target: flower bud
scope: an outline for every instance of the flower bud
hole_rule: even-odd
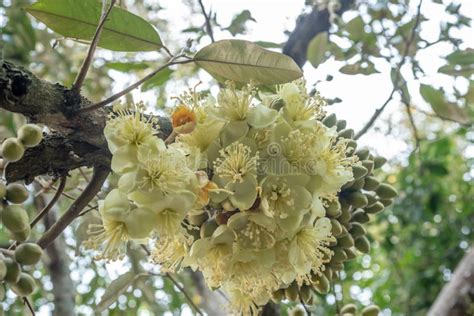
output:
[[[302,300],[302,301],[306,303],[308,301],[309,301],[312,295],[311,287],[304,285],[300,288],[300,297]]]
[[[272,292],[272,298],[275,302],[279,302],[285,298],[285,293],[284,289],[279,289],[276,291]]]
[[[379,186],[376,190],[377,195],[381,198],[384,199],[390,199],[395,198],[398,194],[397,190],[390,185],[385,183],[383,183],[379,185]]]
[[[351,220],[352,216],[350,211],[349,208],[343,208],[342,211],[341,216],[340,216],[336,219],[341,223],[347,223]]]
[[[359,223],[364,224],[368,222],[370,220],[368,216],[365,212],[364,210],[360,209],[358,210],[356,210],[352,215],[352,220]]]
[[[25,149],[22,143],[16,138],[7,138],[3,143],[1,147],[1,154],[4,159],[10,162],[15,162],[19,160],[23,157]]]
[[[338,246],[345,248],[350,248],[354,246],[354,240],[350,234],[346,234],[338,238],[337,242]]]
[[[31,229],[29,225],[26,229],[19,232],[11,232],[12,238],[19,242],[23,242],[27,240],[29,238],[31,231]]]
[[[11,284],[10,286],[13,291],[19,296],[27,296],[33,293],[35,289],[35,281],[32,276],[26,273],[22,272],[19,276],[19,280],[15,284]]]
[[[366,193],[365,194],[366,198],[367,196],[368,203],[367,207],[373,206],[377,201],[378,203],[378,201],[375,195],[370,194]]]
[[[358,156],[359,160],[364,161],[362,160],[366,160],[369,156],[369,154],[370,154],[368,149],[361,149],[356,152],[356,156]]]
[[[380,312],[380,310],[378,306],[374,305],[370,305],[363,309],[361,313],[362,316],[378,316]]]
[[[369,191],[373,191],[378,188],[379,184],[380,184],[378,180],[374,177],[370,176],[364,179],[365,181],[363,188],[364,190]]]
[[[27,124],[23,126],[18,130],[18,139],[22,142],[25,147],[33,147],[38,145],[41,141],[43,136],[41,127],[35,124]]]
[[[10,205],[5,207],[1,214],[2,221],[4,226],[12,232],[19,232],[23,231],[29,227],[29,220],[28,215],[25,209],[18,205]]]
[[[337,121],[336,115],[333,113],[325,117],[322,121],[322,123],[326,126],[330,128],[331,127],[335,125]]]
[[[363,253],[369,253],[370,251],[370,244],[368,240],[365,236],[361,236],[356,239],[355,238],[354,244],[356,249]]]
[[[351,222],[351,227],[349,231],[349,233],[354,237],[352,238],[357,238],[359,237],[367,234],[367,232],[363,225],[357,222],[353,222],[352,224]]]
[[[341,234],[343,230],[342,229],[342,225],[339,223],[340,222],[334,219],[331,219],[331,234],[336,237],[340,235]]]
[[[374,160],[374,168],[376,169],[380,168],[386,163],[387,159],[383,157],[382,157],[378,156],[380,157],[375,157]]]
[[[301,308],[297,306],[297,307],[294,308],[290,310],[289,315],[292,316],[306,316],[306,312]]]
[[[338,137],[349,139],[353,139],[354,137],[354,130],[352,129],[344,129],[338,133]]]
[[[324,274],[322,275],[320,275],[317,281],[318,282],[313,283],[313,285],[316,291],[321,294],[326,294],[329,292],[330,288],[330,283],[329,281]]]
[[[358,191],[362,189],[364,185],[365,181],[364,178],[360,178],[356,180],[355,180],[351,186],[350,185],[350,190],[353,191]]]
[[[356,258],[356,254],[354,250],[352,249],[354,248],[348,248],[344,249],[345,254],[346,252],[347,260],[351,260]]]
[[[337,218],[342,214],[340,202],[336,200],[329,202],[328,207],[327,205],[326,212],[327,216],[334,218]]]
[[[21,244],[16,248],[14,253],[14,257],[17,262],[22,265],[34,265],[39,262],[42,256],[43,252],[42,248],[38,245],[34,243],[25,243]]]
[[[7,192],[7,188],[4,182],[0,180],[0,200],[4,198],[5,198]]]
[[[333,248],[334,254],[332,258],[332,261],[338,262],[342,262],[347,260],[347,256],[343,249],[341,248],[335,248],[334,250]]]
[[[6,199],[11,203],[16,204],[20,204],[26,201],[29,195],[28,191],[22,184],[18,183],[11,183],[7,185]]]
[[[355,304],[347,304],[343,306],[340,311],[341,314],[351,314],[355,315],[357,312],[357,308]]]
[[[216,221],[214,220],[210,220],[208,221],[203,223],[203,224],[201,227],[200,234],[201,238],[211,237],[215,230],[217,229],[218,225]]]
[[[367,206],[368,202],[368,200],[366,196],[362,193],[358,191],[354,192],[352,192],[348,197],[347,199],[350,204],[355,208],[361,208]]]
[[[346,128],[347,122],[344,120],[339,120],[339,122],[338,120],[336,124],[337,128],[337,131],[340,131]]]
[[[381,212],[383,210],[385,206],[380,202],[376,202],[375,204],[369,207],[365,208],[365,212],[369,214],[377,214]]]
[[[4,261],[5,264],[7,269],[7,272],[4,278],[4,281],[14,283],[18,282],[18,281],[20,277],[21,268],[19,264],[12,259],[10,258],[5,258]]]
[[[366,174],[367,176],[368,171],[364,166],[356,164],[352,166],[353,171],[353,175],[355,179],[358,179],[364,177]]]
[[[393,204],[394,200],[392,199],[379,199],[379,203],[380,202],[386,207],[387,207]]]
[[[289,287],[285,289],[285,295],[287,299],[292,301],[296,301],[298,297],[298,286],[295,281]]]
[[[323,273],[326,277],[328,280],[332,280],[333,278],[333,270],[328,266],[326,266],[324,271],[323,272]]]
[[[374,169],[374,165],[373,161],[369,160],[364,160],[363,162],[362,160],[362,165],[368,170],[368,174],[372,173]]]

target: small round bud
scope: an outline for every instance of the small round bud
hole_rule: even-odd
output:
[[[368,216],[365,212],[364,210],[360,209],[358,210],[356,210],[352,215],[352,220],[359,223],[364,224],[368,222],[370,220]]]
[[[330,288],[330,283],[326,276],[324,275],[320,275],[317,281],[313,283],[313,285],[316,291],[321,294],[326,294],[329,292]]]
[[[359,236],[354,242],[355,248],[361,252],[364,253],[369,253],[370,251],[370,243],[368,239],[364,236]]]
[[[397,190],[390,185],[385,183],[383,183],[379,185],[379,186],[376,190],[377,195],[381,198],[384,199],[390,199],[395,198],[398,194]]]
[[[286,296],[288,300],[295,301],[297,300],[298,296],[298,286],[294,281],[289,287],[285,289],[285,296]]]
[[[340,202],[336,200],[329,202],[329,203],[326,209],[326,213],[329,217],[336,218],[337,218],[342,214]]]
[[[374,168],[374,162],[370,160],[364,160],[363,162],[362,160],[362,165],[367,169],[369,174],[373,172]]]
[[[18,139],[22,142],[25,147],[33,147],[38,145],[41,141],[43,136],[41,127],[35,124],[27,124],[23,126],[18,130]]]
[[[284,289],[279,289],[279,290],[272,292],[272,298],[275,302],[279,302],[285,298],[285,293]]]
[[[338,133],[338,137],[349,139],[353,139],[354,137],[354,130],[352,129],[344,129]]]
[[[368,149],[361,149],[357,151],[356,154],[361,161],[366,160],[369,156],[370,153]]]
[[[380,310],[378,306],[374,305],[370,305],[362,310],[361,315],[364,316],[378,316],[380,312]]]
[[[19,281],[14,284],[9,285],[13,291],[19,296],[27,296],[33,293],[35,289],[35,281],[32,276],[26,273],[22,272],[19,277]]]
[[[347,199],[350,204],[355,208],[361,208],[367,206],[368,202],[368,200],[366,196],[362,193],[358,191],[355,191],[350,194]]]
[[[374,160],[374,168],[376,169],[380,168],[386,163],[387,159],[383,157],[382,157],[378,156],[380,157],[375,157]]]
[[[43,253],[43,252],[42,248],[38,245],[34,243],[23,243],[18,246],[15,250],[14,255],[15,260],[22,265],[33,265],[39,262]]]
[[[2,222],[5,227],[12,232],[20,232],[26,230],[29,226],[29,220],[28,215],[25,209],[18,205],[10,205],[5,207],[1,214]]]
[[[353,165],[352,170],[353,168],[353,175],[355,179],[358,179],[364,177],[366,174],[367,176],[368,171],[364,166],[360,165]]]
[[[23,156],[25,149],[22,143],[16,138],[7,138],[3,143],[1,149],[1,154],[4,159],[10,162],[15,162],[21,159]]]
[[[364,179],[365,180],[364,184],[363,189],[367,191],[373,191],[378,188],[378,187],[380,184],[378,180],[374,177],[369,176]]]
[[[349,232],[355,239],[359,237],[367,234],[367,232],[365,228],[360,223],[356,222],[352,222],[351,225]]]
[[[343,306],[340,311],[341,314],[356,314],[357,312],[357,308],[355,304],[347,304]]]
[[[344,248],[350,248],[354,246],[354,240],[350,234],[348,234],[341,236],[337,241],[337,245]]]
[[[380,202],[386,207],[387,207],[393,204],[394,200],[392,199],[379,199],[379,203]]]
[[[356,254],[354,250],[352,249],[354,248],[348,248],[344,249],[345,254],[346,252],[347,260],[351,260],[356,258]]]
[[[347,260],[347,256],[343,249],[341,248],[336,248],[332,250],[334,251],[334,253],[332,259],[330,260],[337,262],[342,262]]]
[[[28,199],[29,193],[27,189],[21,184],[17,183],[11,183],[7,185],[6,199],[11,203],[16,204],[20,204],[24,202]]]
[[[365,193],[366,197],[367,197],[368,203],[367,207],[373,206],[377,201],[378,203],[378,201],[375,195]]]
[[[19,264],[10,258],[6,258],[5,257],[4,262],[7,268],[7,272],[4,278],[5,282],[17,283],[20,277],[21,268]]]
[[[337,121],[336,115],[333,113],[325,117],[322,121],[322,122],[325,126],[330,128],[331,127],[335,125]]]
[[[375,204],[369,207],[365,208],[365,211],[369,214],[377,214],[381,212],[384,208],[385,206],[380,202],[376,202]]]
[[[26,229],[19,232],[11,232],[12,238],[19,242],[24,242],[29,238],[31,231],[31,229],[29,225]]]
[[[364,178],[360,178],[356,180],[355,180],[351,186],[350,185],[350,190],[353,191],[358,191],[362,189],[364,185],[365,181]]]
[[[340,235],[341,234],[343,230],[342,229],[342,225],[335,219],[330,219],[331,221],[331,231],[332,235],[336,237]]]
[[[341,121],[337,121],[336,125],[337,127],[337,131],[340,131],[346,128],[347,122],[344,120],[339,120]]]

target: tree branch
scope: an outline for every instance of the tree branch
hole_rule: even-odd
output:
[[[210,13],[208,14],[202,1],[203,0],[198,0],[202,13],[205,19],[205,23],[206,31],[212,42],[215,42],[214,36],[212,28],[211,21]]]
[[[47,214],[59,199],[61,196],[66,184],[66,178],[67,177],[63,176],[60,178],[60,182],[58,188],[55,193],[55,194],[49,203],[45,206],[42,209],[30,223],[30,227],[33,228],[43,217],[43,216]]]
[[[104,26],[107,20],[108,16],[112,10],[115,4],[116,0],[111,0],[110,6],[106,10],[106,0],[103,0],[103,4],[102,13],[95,33],[89,47],[86,58],[85,58],[78,74],[73,85],[71,90],[75,91],[75,92],[79,93],[91,64],[92,60],[102,32]]]
[[[109,169],[102,167],[95,167],[93,175],[91,180],[85,189],[73,203],[69,208],[49,230],[44,233],[37,243],[43,248],[45,248],[61,234],[64,230],[80,213],[80,212],[95,196],[99,192],[109,173]]]

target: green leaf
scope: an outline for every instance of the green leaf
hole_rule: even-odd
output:
[[[100,313],[105,310],[116,301],[118,297],[122,294],[138,279],[147,274],[135,274],[132,270],[121,275],[110,284],[106,289],[100,301],[96,307],[96,312]]]
[[[348,64],[340,68],[339,71],[344,74],[349,75],[354,75],[358,74],[369,75],[377,73],[380,73],[376,69],[373,63],[369,61],[363,61],[365,62],[360,62],[352,64]]]
[[[95,33],[102,10],[102,3],[97,0],[83,0],[79,1],[75,0],[39,0],[39,1],[27,7],[26,11],[45,24],[54,31],[62,35],[73,39],[90,41]],[[106,22],[98,45],[104,48],[116,51],[152,51],[160,49],[163,45],[157,32],[151,24],[142,18],[118,7],[114,7],[111,12]]]
[[[284,46],[283,45],[282,43],[277,43],[266,41],[255,41],[254,43],[264,48],[273,48],[280,49]]]
[[[145,63],[122,62],[110,62],[105,64],[105,68],[106,67],[110,69],[122,72],[127,72],[139,70],[144,70],[150,67],[149,66],[149,65]]]
[[[455,76],[459,76],[468,77],[474,74],[474,64],[472,65],[466,65],[460,66],[462,65],[456,65],[448,64],[443,66],[438,69],[438,72],[448,75]]]
[[[456,104],[449,102],[446,100],[443,92],[428,85],[421,84],[420,88],[420,92],[422,96],[431,106],[433,110],[440,118],[445,119],[452,120],[464,124],[466,124],[470,122],[466,109],[460,107]]]
[[[249,21],[251,21],[256,22],[256,21],[252,16],[249,10],[243,10],[243,11],[234,17],[231,23],[226,29],[227,30],[234,36],[238,34],[244,34],[246,31],[246,26],[245,24]]]
[[[474,49],[470,48],[468,48],[468,49],[460,51],[456,51],[452,53],[445,57],[447,61],[451,64],[458,65],[473,65],[474,63]]]
[[[351,20],[345,25],[345,29],[349,32],[349,38],[354,41],[358,41],[362,39],[364,37],[365,33],[364,28],[365,24],[361,16],[357,16]]]
[[[150,79],[145,82],[141,87],[141,91],[147,91],[153,88],[155,88],[161,86],[170,79],[173,72],[170,68],[166,68],[161,71],[154,76]]]
[[[285,55],[267,50],[251,42],[240,40],[221,40],[203,48],[195,55],[194,60],[197,64],[219,80],[231,80],[240,83],[247,83],[251,81],[258,85],[265,84],[279,84],[289,82],[297,79],[303,76],[302,71],[296,63],[289,57]]]
[[[323,62],[326,58],[326,53],[329,49],[328,32],[321,32],[313,38],[310,42],[308,46],[307,55],[308,59],[313,67],[317,68],[319,64]]]

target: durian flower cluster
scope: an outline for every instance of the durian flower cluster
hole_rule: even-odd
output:
[[[348,155],[348,139],[339,136],[336,127],[327,127],[323,122],[325,101],[319,94],[308,95],[303,80],[278,86],[276,94],[260,93],[251,85],[238,89],[231,83],[221,89],[216,98],[208,97],[204,99],[192,90],[177,99],[179,103],[171,117],[174,130],[165,141],[159,138],[160,128],[154,120],[144,114],[140,106],[129,107],[123,106],[116,107],[104,131],[112,156],[112,169],[119,177],[118,184],[98,206],[103,224],[90,226],[90,238],[85,245],[99,251],[98,257],[111,261],[124,257],[127,241],[154,242],[151,259],[165,272],[176,272],[186,267],[201,271],[210,289],[222,288],[228,294],[234,313],[256,314],[259,307],[268,302],[274,292],[293,284],[302,286],[324,272],[325,266],[333,255],[330,245],[335,243],[331,221],[325,212],[328,205],[336,203],[342,186],[354,180],[353,167],[359,164],[355,155]]]

